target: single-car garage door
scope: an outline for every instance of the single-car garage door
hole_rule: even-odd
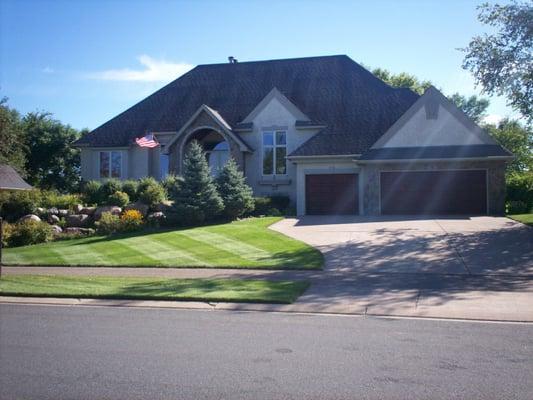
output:
[[[306,175],[306,211],[307,215],[347,214],[351,215],[358,214],[358,174],[317,174],[315,175]]]
[[[467,214],[474,215],[487,213],[487,183],[485,170],[464,170],[460,171],[421,171],[399,172],[382,172],[380,181],[381,197],[381,213],[385,215],[402,214]]]

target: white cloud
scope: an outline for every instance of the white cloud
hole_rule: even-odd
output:
[[[487,124],[492,124],[497,125],[504,117],[500,115],[494,114],[490,114],[482,118],[482,123]]]
[[[125,68],[126,69],[114,69],[86,74],[89,79],[116,81],[158,82],[166,81],[170,81],[182,75],[192,69],[195,66],[185,63],[175,63],[162,60],[157,60],[147,55],[142,55],[138,57],[139,63],[145,68],[137,70]]]

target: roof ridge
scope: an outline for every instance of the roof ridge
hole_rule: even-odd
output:
[[[224,65],[231,66],[246,64],[261,63],[281,62],[290,61],[306,60],[313,59],[336,58],[346,58],[350,59],[349,55],[343,54],[335,54],[333,55],[311,56],[301,57],[283,58],[275,59],[257,60],[243,61],[239,61],[235,63],[222,62],[220,63],[198,64],[197,67],[203,67]]]

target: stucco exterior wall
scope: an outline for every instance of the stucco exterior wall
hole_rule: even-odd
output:
[[[120,179],[127,179],[130,173],[129,162],[130,149],[122,148],[82,148],[80,156],[81,158],[81,177],[84,181],[93,180],[100,180],[100,173],[99,169],[100,165],[100,151],[119,151],[122,155],[121,172],[122,174]]]
[[[497,161],[433,161],[429,162],[400,163],[366,164],[361,169],[360,182],[363,192],[363,215],[380,215],[380,173],[383,171],[425,171],[473,169],[482,169],[487,170],[488,184],[487,188],[488,200],[488,213],[492,215],[500,215],[504,213],[505,209],[505,162]]]
[[[301,161],[296,164],[297,175],[296,180],[296,188],[297,198],[296,202],[297,214],[299,216],[305,215],[306,211],[306,189],[305,187],[306,175],[315,174],[355,173],[360,174],[362,169],[354,162],[349,160],[341,160],[333,158],[316,160]],[[359,176],[359,213],[362,213],[362,190],[361,179]]]
[[[255,194],[260,196],[283,195],[287,195],[291,198],[292,202],[296,202],[297,194],[296,184],[297,178],[297,169],[294,163],[287,161],[287,174],[283,176],[263,176],[263,162],[262,139],[263,131],[283,130],[287,132],[286,136],[287,146],[287,155],[298,147],[318,132],[317,129],[302,130],[294,128],[296,120],[299,116],[293,114],[274,96],[255,117],[252,122],[254,127],[252,132],[241,133],[241,137],[254,149],[254,153],[246,153],[245,158],[245,173],[248,183],[252,188]]]

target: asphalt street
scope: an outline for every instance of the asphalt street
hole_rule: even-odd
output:
[[[94,307],[77,307],[0,304],[0,399],[259,399],[533,399],[533,325],[433,320],[269,313]]]

